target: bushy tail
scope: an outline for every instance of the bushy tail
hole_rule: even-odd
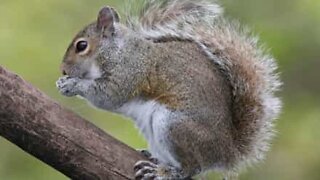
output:
[[[278,89],[281,84],[275,71],[277,67],[273,58],[265,53],[263,49],[258,45],[257,38],[253,37],[236,23],[225,20],[221,17],[222,11],[220,7],[214,1],[206,0],[142,0],[143,7],[138,10],[139,17],[130,15],[128,19],[128,26],[139,33],[146,38],[157,40],[166,40],[170,39],[191,40],[198,44],[212,61],[218,67],[228,80],[232,89],[233,97],[233,110],[234,140],[241,157],[240,162],[250,162],[262,159],[265,151],[268,151],[268,143],[273,134],[272,129],[272,122],[278,116],[281,104],[279,99],[273,95]]]
[[[270,140],[273,136],[273,120],[276,119],[280,111],[281,103],[279,99],[274,94],[279,88],[281,84],[275,71],[277,68],[275,61],[270,55],[266,54],[262,47],[259,46],[257,38],[253,37],[250,33],[235,22],[231,22],[220,18],[210,24],[210,28],[201,30],[201,34],[200,45],[215,64],[219,67],[221,71],[228,79],[232,88],[233,100],[233,113],[234,137],[235,143],[241,155],[241,162],[248,163],[263,159],[265,153],[268,149]]]
[[[152,39],[170,38],[187,39],[193,39],[195,36],[194,29],[196,24],[206,24],[205,21],[210,20],[218,16],[223,12],[219,5],[216,4],[214,0],[134,0],[128,5],[129,9],[127,12],[127,25],[132,29],[138,32],[147,38]]]

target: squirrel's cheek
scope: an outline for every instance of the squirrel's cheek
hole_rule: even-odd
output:
[[[94,63],[93,62],[88,70],[87,74],[86,72],[86,77],[84,78],[89,79],[95,79],[100,78],[102,74],[100,68]]]

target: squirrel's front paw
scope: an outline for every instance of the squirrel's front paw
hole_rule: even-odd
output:
[[[56,85],[59,90],[59,92],[63,95],[68,96],[70,96],[68,97],[77,95],[76,90],[76,88],[75,88],[79,80],[78,78],[73,78],[68,76],[64,76],[62,77],[61,77],[57,80]]]

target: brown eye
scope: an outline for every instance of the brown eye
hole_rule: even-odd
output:
[[[88,42],[84,40],[80,40],[82,41],[78,41],[76,44],[76,52],[78,53],[82,52],[86,50],[88,46]]]

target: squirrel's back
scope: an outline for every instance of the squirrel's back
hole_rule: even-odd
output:
[[[268,149],[269,142],[273,135],[273,120],[278,116],[281,105],[280,100],[273,95],[278,89],[281,84],[275,71],[277,68],[273,58],[264,51],[259,44],[256,37],[252,37],[249,31],[243,29],[237,23],[226,20],[222,17],[222,9],[214,1],[206,0],[142,0],[133,2],[140,5],[131,5],[131,11],[135,12],[136,16],[130,14],[127,18],[127,26],[147,39],[153,40],[155,42],[178,41],[193,41],[201,48],[203,52],[221,72],[227,80],[232,90],[232,109],[233,139],[239,153],[238,165],[250,163],[258,160],[263,159],[264,154]]]

